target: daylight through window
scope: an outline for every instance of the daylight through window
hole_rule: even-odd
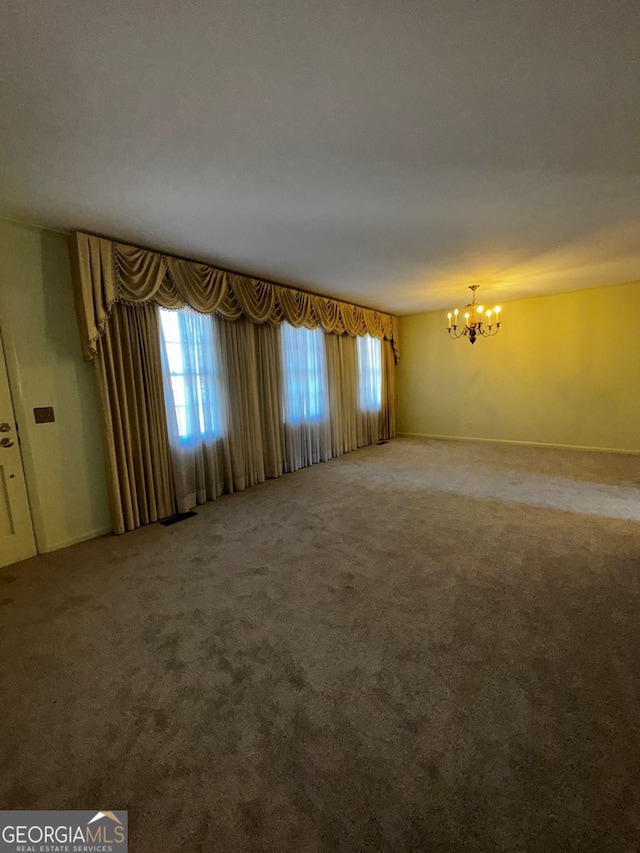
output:
[[[324,333],[321,328],[309,329],[284,323],[281,328],[284,381],[284,422],[291,425],[322,421],[328,417],[326,374],[326,363],[324,345]]]
[[[172,311],[160,309],[161,330],[166,357],[163,361],[163,368],[170,381],[171,395],[167,394],[167,404],[175,410],[178,432],[181,441],[216,438],[223,434],[222,398],[220,382],[218,350],[216,345],[212,317],[187,309]]]
[[[381,341],[369,335],[357,337],[359,373],[359,403],[361,411],[380,411],[382,402],[382,378],[381,355]]]

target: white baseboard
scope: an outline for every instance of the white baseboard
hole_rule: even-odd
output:
[[[105,527],[86,532],[62,541],[50,544],[45,547],[38,549],[38,553],[47,553],[65,548],[112,532],[111,526]]]
[[[640,450],[625,449],[602,447],[561,444],[501,439],[460,436],[398,432],[396,437],[402,437],[419,439],[424,440],[439,440],[456,441],[479,442],[549,448],[572,450],[576,450],[586,452],[597,452],[630,455],[640,455]]]

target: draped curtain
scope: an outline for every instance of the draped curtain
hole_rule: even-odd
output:
[[[227,417],[222,379],[219,375],[220,355],[218,342],[210,317],[189,311],[167,312],[162,316],[160,339],[171,463],[178,512],[186,512],[194,506],[232,489],[227,474],[230,468],[230,447],[223,437],[227,432]]]
[[[160,351],[157,306],[149,303],[132,308],[117,304],[113,306],[109,332],[100,338],[96,368],[103,415],[104,433],[109,469],[109,495],[114,532],[123,532],[172,514],[175,503],[175,494],[170,469],[170,456]]]
[[[165,308],[178,308],[187,305],[202,313],[214,313],[229,320],[235,320],[244,317],[258,324],[281,325],[285,320],[295,326],[322,327],[325,331],[354,336],[368,335],[390,341],[397,361],[398,345],[395,318],[391,315],[337,300],[235,274],[206,265],[179,259],[82,233],[74,233],[70,242],[78,318],[84,355],[88,360],[97,356],[97,341],[107,327],[112,305],[117,302],[137,304],[153,300]]]
[[[358,448],[357,425],[357,409],[356,405],[358,385],[357,368],[356,341],[354,337],[329,334],[326,338],[326,345],[332,417],[331,424],[332,456],[337,456]]]
[[[396,354],[391,342],[385,339],[381,341],[382,381],[382,404],[379,419],[379,428],[380,438],[387,440],[392,438],[396,435],[395,408],[396,395],[395,374]]]
[[[70,241],[77,313],[84,357],[95,360],[103,412],[114,532],[120,533],[211,499],[353,449],[362,444],[394,436],[394,368],[398,352],[395,318],[377,311],[234,274],[208,266],[78,233]],[[200,315],[180,310],[183,334],[207,336],[207,346],[216,357],[224,400],[221,408],[223,428],[218,432],[202,419],[202,434],[186,441],[178,418],[187,415],[175,406],[177,389],[171,381],[170,346],[160,334],[159,307],[178,309],[188,306]],[[281,342],[284,323],[316,330],[323,340],[324,399],[329,414],[315,423],[296,422],[283,411],[283,378],[295,360],[294,353]],[[379,412],[362,411],[359,405],[357,336],[368,335],[380,340],[383,387]],[[184,383],[185,407],[200,397],[194,372],[186,368]],[[208,333],[199,323],[208,320]]]

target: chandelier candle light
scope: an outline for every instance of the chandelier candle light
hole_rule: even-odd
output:
[[[451,338],[467,337],[472,345],[478,337],[490,337],[496,335],[500,327],[500,318],[501,306],[496,306],[493,310],[489,309],[484,312],[484,306],[476,304],[476,291],[480,285],[472,285],[468,288],[472,290],[472,301],[466,306],[469,310],[464,315],[465,325],[458,332],[458,309],[448,313],[448,333]],[[483,311],[487,321],[483,322]]]

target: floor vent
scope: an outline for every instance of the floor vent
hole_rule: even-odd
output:
[[[170,526],[186,519],[197,515],[198,513],[194,511],[188,511],[190,512],[181,513],[168,517],[164,519],[160,520],[159,524],[166,526]]]
[[[377,445],[384,445],[388,443],[388,441],[386,440],[379,440],[377,443]]]

